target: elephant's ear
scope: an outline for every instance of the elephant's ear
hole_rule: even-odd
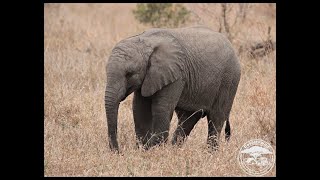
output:
[[[181,78],[181,72],[182,70],[181,61],[183,54],[179,45],[173,41],[168,42],[162,42],[154,48],[150,56],[149,61],[147,72],[141,88],[141,92],[142,96],[147,97],[152,95],[156,92],[161,89],[165,86]]]

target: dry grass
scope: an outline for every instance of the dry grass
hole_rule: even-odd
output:
[[[122,154],[118,155],[110,152],[108,146],[106,117],[104,109],[104,95],[106,76],[105,69],[106,61],[113,46],[121,39],[139,33],[148,27],[139,24],[133,17],[131,11],[136,4],[46,4],[45,8],[44,73],[45,82],[44,87],[44,143],[44,172],[45,176],[248,176],[240,168],[236,159],[240,147],[249,140],[255,138],[260,138],[272,143],[274,150],[276,145],[275,136],[276,109],[275,105],[276,89],[276,61],[274,52],[262,58],[251,59],[244,53],[239,55],[242,67],[242,76],[230,118],[232,130],[232,134],[229,144],[221,140],[221,147],[217,152],[211,153],[206,149],[207,122],[203,119],[199,122],[182,148],[178,148],[167,145],[145,151],[135,148],[135,134],[131,107],[132,95],[120,104],[119,114],[118,139]],[[268,16],[268,6],[263,4],[259,5],[253,4],[248,15],[248,22],[238,27],[242,29],[235,43],[237,49],[241,43],[248,43],[266,38],[267,25],[275,30],[275,16]],[[216,28],[205,14],[199,14],[205,23],[214,29]],[[170,138],[177,122],[175,114],[170,131]],[[265,176],[275,176],[276,172],[275,168]],[[197,5],[187,4],[188,8],[197,9]],[[276,38],[274,32],[271,37]]]

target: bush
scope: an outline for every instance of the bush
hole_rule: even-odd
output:
[[[164,3],[138,3],[136,8],[133,12],[135,16],[136,19],[141,23],[146,24],[150,24],[154,27],[178,27],[181,25],[185,24],[186,22],[189,18],[190,13],[184,6],[180,4]]]

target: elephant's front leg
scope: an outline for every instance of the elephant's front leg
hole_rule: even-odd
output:
[[[178,80],[160,90],[153,95],[152,102],[152,134],[151,138],[147,144],[149,148],[153,146],[157,145],[163,142],[167,142],[169,132],[169,128],[170,124],[173,114],[175,108],[178,102],[183,89],[183,84],[184,84],[182,80]]]
[[[201,112],[193,114],[195,113],[191,111],[188,111],[177,108],[176,111],[176,112],[178,119],[178,125],[176,130],[174,133],[172,141],[172,144],[176,144],[179,146],[181,146],[184,141],[196,124],[202,116]]]
[[[134,94],[132,107],[135,126],[136,137],[138,142],[141,142],[144,147],[149,139],[150,139],[151,135],[152,120],[151,105],[151,98],[147,98],[142,96],[140,90],[139,90],[134,93]]]

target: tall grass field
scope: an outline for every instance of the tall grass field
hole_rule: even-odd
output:
[[[44,176],[51,176],[250,176],[241,169],[237,159],[240,148],[248,141],[252,139],[262,139],[271,144],[276,151],[276,51],[274,50],[262,56],[253,56],[250,52],[250,46],[257,42],[262,42],[269,38],[274,42],[276,37],[276,23],[275,4],[249,4],[244,21],[233,26],[229,32],[234,34],[232,42],[241,63],[241,78],[230,116],[231,131],[232,135],[229,142],[225,142],[224,138],[220,138],[220,149],[214,152],[209,151],[206,145],[208,129],[205,117],[199,121],[182,147],[178,148],[169,143],[146,151],[136,147],[134,125],[131,105],[132,101],[132,94],[120,104],[118,119],[118,138],[121,154],[111,153],[108,144],[106,115],[104,105],[104,97],[106,82],[106,63],[113,47],[122,39],[138,34],[152,27],[145,24],[140,24],[134,17],[132,11],[136,8],[136,4],[45,4],[44,9]],[[184,27],[201,24],[206,25],[215,31],[219,31],[221,6],[217,4],[206,5],[200,4],[183,4],[191,13],[192,18]],[[232,4],[229,13],[229,23],[234,22],[237,15],[237,4]],[[175,113],[171,122],[169,136],[170,140],[177,125],[177,118]],[[276,176],[276,164],[273,169],[263,176]]]

